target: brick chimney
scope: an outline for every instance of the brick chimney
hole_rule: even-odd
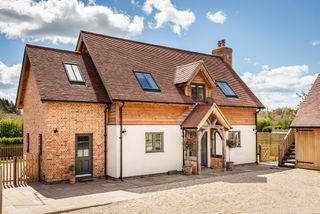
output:
[[[225,40],[222,40],[218,41],[218,47],[212,51],[212,55],[218,56],[222,57],[223,60],[231,66],[232,66],[232,48],[226,47],[226,42]]]

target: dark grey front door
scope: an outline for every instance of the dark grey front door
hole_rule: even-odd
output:
[[[92,176],[92,135],[90,134],[77,134],[76,137],[76,175],[77,177],[86,176]]]
[[[207,167],[207,133],[206,131],[202,137],[201,142],[201,165],[205,167]]]

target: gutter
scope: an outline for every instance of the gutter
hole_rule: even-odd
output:
[[[104,111],[104,173],[105,179],[108,179],[107,172],[107,111],[109,110],[110,106],[110,104],[107,104]]]
[[[123,173],[123,108],[125,104],[124,100],[123,102],[122,100],[122,104],[120,108],[120,176],[119,178],[122,182],[123,180],[123,175],[122,177]]]
[[[257,119],[258,115],[257,117],[258,113],[262,110],[260,109],[258,109],[255,113],[255,121],[256,129],[255,127],[256,131],[256,134],[255,132],[256,138],[256,157],[255,155],[256,159],[256,162],[254,163],[258,164],[258,148],[259,150],[258,145],[258,138],[257,131],[258,133],[257,126]]]

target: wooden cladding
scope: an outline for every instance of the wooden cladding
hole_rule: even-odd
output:
[[[256,109],[254,108],[249,108],[231,107],[220,107],[220,109],[228,121],[231,125],[256,125],[255,116]]]
[[[306,128],[308,129],[296,129],[295,133],[296,141],[296,154],[297,166],[303,168],[320,169],[320,128],[316,128],[314,129]]]
[[[126,102],[123,111],[123,124],[139,125],[146,124],[165,124],[180,125],[192,110],[192,105],[182,104],[168,104],[148,103]],[[116,103],[110,106],[109,113],[109,124],[113,125],[114,124],[120,124],[120,111],[121,103]]]
[[[151,103],[129,102],[125,102],[125,105],[123,109],[123,124],[139,125],[148,124],[174,124],[179,125],[183,122],[193,109],[193,105],[189,104],[167,104]],[[228,121],[232,125],[255,125],[255,113],[256,109],[252,108],[228,107],[220,107],[222,112]],[[113,125],[120,124],[120,108],[123,103],[117,102],[110,106],[108,117],[108,124]]]

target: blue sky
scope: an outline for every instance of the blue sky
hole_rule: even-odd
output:
[[[284,106],[296,106],[299,100],[296,93],[303,91],[307,92],[320,69],[320,1],[314,0],[284,0],[280,1],[272,0],[265,1],[245,0],[191,0],[187,1],[177,0],[98,0],[94,1],[60,0],[49,0],[44,2],[32,0],[19,0],[15,2],[6,0],[0,1],[0,96],[14,100],[15,96],[25,43],[29,43],[53,47],[73,50],[80,30],[87,30],[141,41],[190,50],[208,53],[215,47],[218,40],[226,38],[227,46],[233,48],[233,67],[239,75],[268,108]]]

